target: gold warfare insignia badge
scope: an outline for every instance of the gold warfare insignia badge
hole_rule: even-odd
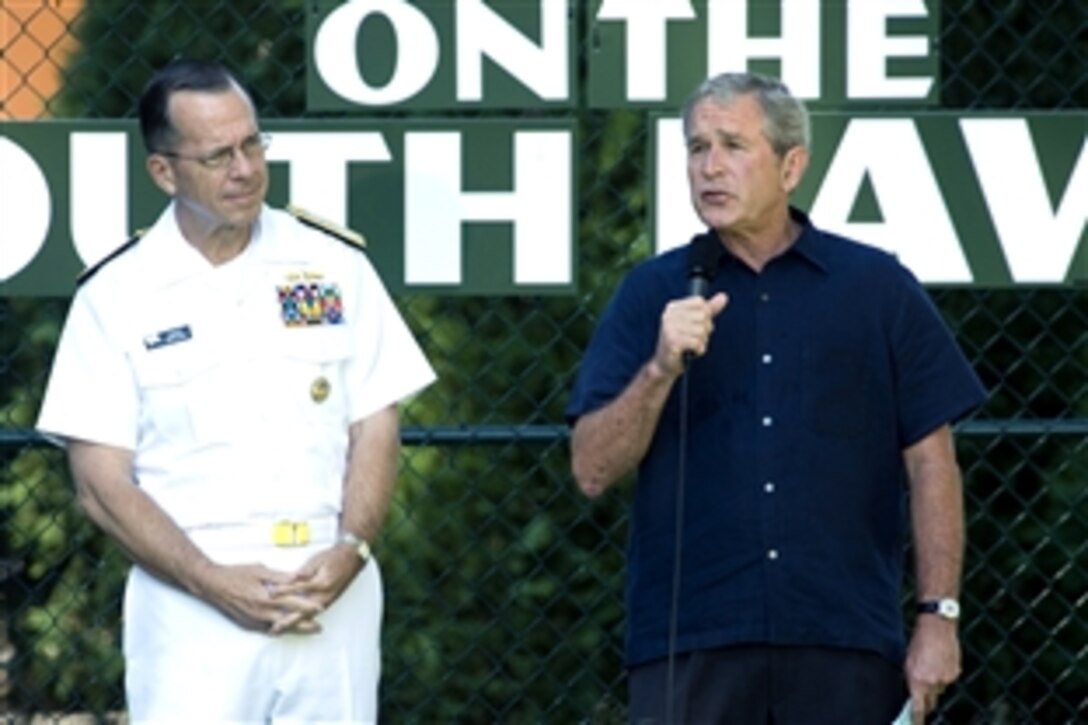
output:
[[[328,398],[331,388],[329,381],[324,376],[316,378],[311,385],[310,391],[311,397],[316,403],[320,403],[324,401]]]

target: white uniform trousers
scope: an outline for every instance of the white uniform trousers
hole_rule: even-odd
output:
[[[132,723],[368,723],[376,722],[380,655],[380,632],[383,599],[380,572],[373,558],[329,609],[317,617],[323,630],[317,635],[287,634],[276,636],[242,629],[209,604],[162,583],[138,567],[131,569],[124,599],[124,647],[129,718]],[[231,564],[258,562],[290,572],[329,543],[287,548],[265,546],[209,552],[215,561]]]

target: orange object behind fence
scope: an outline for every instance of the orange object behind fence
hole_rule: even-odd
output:
[[[76,42],[71,33],[71,26],[82,10],[85,0],[0,0],[0,120],[30,120],[51,116],[48,103],[64,82],[61,70]]]

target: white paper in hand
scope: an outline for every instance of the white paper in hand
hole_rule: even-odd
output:
[[[908,698],[898,716],[892,721],[891,725],[911,725],[912,721],[911,714],[911,700]]]

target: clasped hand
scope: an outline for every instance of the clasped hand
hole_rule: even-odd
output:
[[[285,572],[254,564],[219,567],[212,583],[212,598],[225,613],[247,629],[262,630],[274,635],[287,633],[300,634],[316,634],[322,630],[316,618],[336,600],[361,569],[361,561],[353,550],[347,547],[332,547],[316,554],[295,572]]]

